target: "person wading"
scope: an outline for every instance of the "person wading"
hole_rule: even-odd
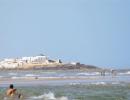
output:
[[[20,94],[18,94],[17,89],[14,88],[13,84],[10,84],[9,88],[7,89],[6,94],[8,97],[15,97],[19,99],[22,99],[24,97]]]
[[[7,96],[12,97],[16,94],[16,90],[18,90],[14,88],[13,84],[10,84],[10,85],[6,93]]]

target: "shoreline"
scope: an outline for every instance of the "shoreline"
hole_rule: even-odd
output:
[[[0,87],[6,87],[10,84],[15,84],[17,86],[33,86],[42,85],[40,86],[45,85],[68,85],[69,83],[69,85],[73,84],[71,85],[76,84],[98,84],[96,85],[100,84],[98,85],[102,84],[100,85],[111,84],[119,84],[121,83],[130,84],[130,80],[129,82],[126,78],[126,80],[120,79],[120,77],[107,77],[95,76],[92,76],[88,77],[49,77],[51,78],[47,77],[37,77],[39,78],[33,77],[26,77],[18,78],[18,77],[13,79],[9,78],[0,78]],[[130,77],[125,77],[128,78]]]
[[[29,70],[55,70],[53,71],[58,70],[77,70],[92,71],[101,71],[106,70],[104,71],[109,71],[109,69],[103,69],[96,66],[91,65],[79,64],[81,63],[75,64],[68,64],[70,63],[66,64],[61,63],[57,64],[26,64],[22,66],[13,67],[7,68],[9,67],[0,67],[0,70],[4,71],[13,70],[20,70],[24,71]]]

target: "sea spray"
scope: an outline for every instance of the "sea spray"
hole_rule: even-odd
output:
[[[55,97],[54,93],[50,92],[48,93],[46,93],[42,95],[30,97],[30,100],[68,100],[68,98],[64,96],[60,97]]]

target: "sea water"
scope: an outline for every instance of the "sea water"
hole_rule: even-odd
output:
[[[32,86],[26,87],[17,87],[18,91],[19,92],[24,96],[23,100],[130,100],[130,84],[121,85],[100,85],[102,84],[96,85],[81,85],[75,84],[77,85],[72,85],[54,86],[36,86],[30,87]],[[0,100],[6,100],[4,92],[5,92],[6,88],[5,89],[4,87],[0,89]]]
[[[18,92],[22,94],[23,96],[23,100],[130,100],[130,75],[128,72],[123,74],[124,73],[118,74],[118,75],[114,77],[108,74],[107,72],[107,75],[102,77],[98,72],[94,72],[76,71],[43,71],[39,70],[35,71],[31,70],[33,71],[1,71],[0,74],[0,100],[8,100],[5,95],[6,90],[8,87],[10,83],[2,83],[1,79],[4,77],[5,78],[11,79],[14,77],[20,78],[23,77],[45,77],[47,78],[52,77],[50,78],[60,77],[61,79],[62,80],[42,80],[38,81],[38,80],[27,82],[18,82],[14,80],[13,83]],[[81,79],[78,77],[87,77],[89,78],[94,77],[94,79]],[[69,77],[75,77],[75,79],[69,79]],[[67,77],[67,79],[63,79],[61,78]],[[14,99],[17,100],[19,99]]]

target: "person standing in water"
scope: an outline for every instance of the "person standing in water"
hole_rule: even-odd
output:
[[[10,85],[7,91],[6,90],[6,95],[9,97],[13,97],[18,96],[19,99],[22,98],[22,95],[17,93],[17,89],[14,88],[13,84],[10,84]]]
[[[12,97],[16,94],[16,90],[13,85],[14,84],[10,84],[9,88],[6,93],[7,96]]]

